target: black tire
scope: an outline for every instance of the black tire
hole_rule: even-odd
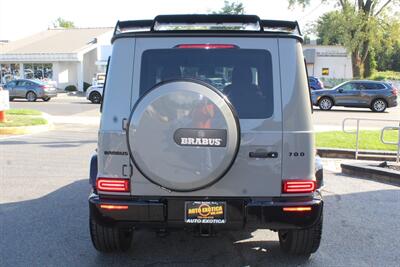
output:
[[[101,103],[102,99],[102,95],[101,97],[100,93],[96,92],[91,92],[93,93],[90,93],[89,99],[92,103],[97,104]]]
[[[126,251],[130,248],[133,236],[133,229],[125,229],[114,227],[105,226],[100,224],[94,219],[90,217],[90,233],[92,242],[97,251],[103,252]]]
[[[26,97],[27,101],[31,102],[35,102],[37,100],[37,96],[35,92],[31,91],[29,91],[28,93],[27,91]]]
[[[384,112],[386,110],[387,106],[387,102],[383,99],[374,99],[376,100],[372,101],[371,106],[371,110],[375,112]]]
[[[45,97],[41,99],[46,102],[50,101],[51,98],[49,97]]]
[[[320,220],[311,227],[306,229],[294,230],[278,230],[279,239],[281,250],[285,252],[293,255],[304,256],[310,256],[310,254],[316,252],[320,246],[320,242],[322,234],[322,230],[323,218],[321,214]]]
[[[318,105],[321,110],[330,110],[333,106],[334,104],[332,99],[328,97],[323,97],[319,100]]]
[[[11,97],[9,99],[10,103],[11,102],[15,99]]]

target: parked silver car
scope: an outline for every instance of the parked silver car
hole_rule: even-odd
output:
[[[3,88],[9,91],[10,101],[17,98],[24,98],[31,102],[33,102],[40,98],[44,101],[48,101],[52,98],[57,96],[57,91],[53,85],[42,82],[41,81],[24,79],[14,80],[9,82],[5,84]]]

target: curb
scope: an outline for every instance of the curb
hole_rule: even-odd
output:
[[[367,150],[360,150],[358,155],[358,159],[364,160],[383,161],[396,161],[396,152],[389,151]],[[320,157],[325,158],[336,158],[351,159],[355,159],[355,150],[341,149],[321,148],[317,148],[317,153]]]
[[[3,135],[14,135],[29,134],[43,132],[47,131],[53,128],[53,125],[49,123],[45,125],[29,126],[9,127],[4,127],[0,128],[0,136]]]
[[[367,165],[359,164],[345,164],[341,164],[342,173],[345,174],[374,180],[393,183],[394,184],[400,186],[400,172],[393,170],[388,169],[386,170],[382,168]]]

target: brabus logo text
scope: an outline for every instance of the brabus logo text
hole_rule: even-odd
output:
[[[220,138],[181,138],[181,140],[180,144],[183,145],[190,145],[207,146],[220,146],[222,141],[222,139]]]
[[[191,128],[181,128],[176,130],[173,137],[176,144],[182,146],[190,146],[211,147],[226,147],[227,143],[227,129],[213,129]]]

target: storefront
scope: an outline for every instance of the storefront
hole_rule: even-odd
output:
[[[1,83],[5,83],[11,80],[21,78],[30,79],[49,80],[53,80],[53,63],[27,63],[23,64],[17,63],[4,63],[0,65],[1,70],[0,73],[0,77]]]
[[[112,28],[87,28],[83,29],[52,29],[24,39],[4,44],[0,48],[0,84],[19,78],[44,80],[52,83],[60,89],[64,89],[66,86],[73,85],[79,90],[83,90],[85,84],[91,84],[93,79],[98,72],[104,72],[106,60],[111,52],[111,46],[110,41],[112,33]]]

